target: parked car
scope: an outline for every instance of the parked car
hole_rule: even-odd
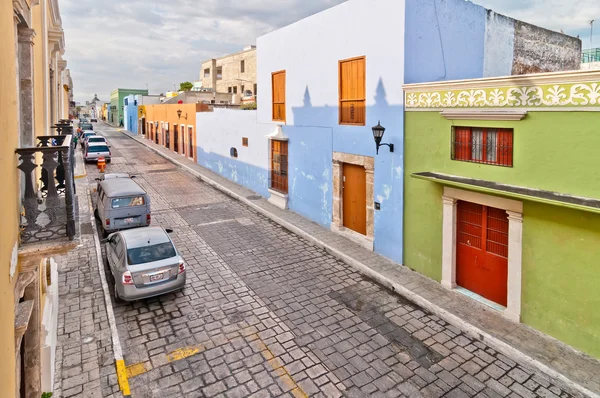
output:
[[[79,123],[79,128],[80,128],[84,131],[89,130],[93,130],[93,126],[92,123],[85,121],[87,122]]]
[[[100,144],[104,144],[108,145],[108,143],[106,140],[106,138],[98,135],[88,135],[84,140],[84,148],[90,145]]]
[[[100,178],[96,178],[96,181],[98,181],[96,192],[99,192],[101,182],[106,180],[118,178],[136,178],[136,176],[135,175],[131,175],[127,173],[104,173]]]
[[[100,220],[105,233],[109,233],[124,229],[148,226],[151,222],[151,214],[150,197],[136,182],[128,178],[116,178],[103,181],[99,184],[96,203],[95,214]]]
[[[160,227],[151,227],[147,228],[138,228],[111,234],[107,239],[103,240],[106,245],[106,253],[110,269],[115,281],[114,293],[116,300],[132,301],[164,294],[182,289],[185,285],[186,279],[186,265],[182,257],[178,252],[169,235],[167,230]]]
[[[97,118],[92,118],[91,117],[90,122],[97,122]]]
[[[100,156],[103,156],[107,164],[111,162],[111,154],[110,147],[104,143],[103,145],[102,143],[98,144],[94,143],[93,145],[86,146],[84,149],[84,161],[87,162],[93,161],[97,161]]]
[[[96,135],[95,131],[85,130],[80,133],[80,144],[83,150],[85,147],[85,142],[88,137]]]

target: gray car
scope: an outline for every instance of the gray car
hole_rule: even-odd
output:
[[[115,281],[114,291],[116,300],[132,301],[160,295],[182,289],[186,281],[186,266],[183,259],[176,249],[167,231],[160,227],[149,227],[147,228],[138,228],[114,233],[104,240],[108,262]]]

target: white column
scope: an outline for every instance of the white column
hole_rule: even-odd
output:
[[[443,231],[442,254],[442,285],[448,289],[452,289],[456,287],[456,218],[457,200],[449,197],[443,196]]]
[[[503,314],[511,320],[516,322],[520,322],[521,304],[522,272],[522,239],[523,215],[517,212],[507,211],[509,222],[508,241],[508,284],[507,307]]]

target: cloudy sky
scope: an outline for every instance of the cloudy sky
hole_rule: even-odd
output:
[[[346,0],[107,0],[101,1],[79,0],[59,0],[66,39],[66,57],[74,81],[75,99],[82,102],[91,99],[96,92],[101,100],[109,100],[110,91],[116,87],[147,88],[154,94],[168,91],[181,82],[198,80],[201,61],[241,50],[245,45],[254,44],[256,37],[342,2]],[[589,19],[598,18],[594,36],[595,46],[600,46],[600,0],[474,0],[479,4],[503,14],[554,30],[581,36],[585,49],[590,46]]]

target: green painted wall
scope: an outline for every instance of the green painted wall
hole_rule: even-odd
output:
[[[148,90],[132,89],[120,89],[120,88],[112,91],[110,96],[111,100],[111,106],[116,106],[117,110],[114,116],[110,117],[113,119],[113,124],[118,125],[120,122],[124,114],[124,98],[132,94],[135,95],[148,95]]]
[[[413,173],[431,171],[577,195],[600,198],[600,177],[597,150],[600,146],[600,114],[593,112],[531,112],[523,121],[448,121],[437,112],[407,112],[405,119],[405,158],[404,265],[438,281],[441,277],[442,213],[442,198],[443,187],[439,184],[409,177]],[[600,215],[532,202],[524,202],[523,247],[523,288],[522,318],[524,322],[577,348],[600,357],[600,281]],[[514,128],[514,167],[510,168],[456,161],[451,160],[451,129],[452,125],[461,126]]]

